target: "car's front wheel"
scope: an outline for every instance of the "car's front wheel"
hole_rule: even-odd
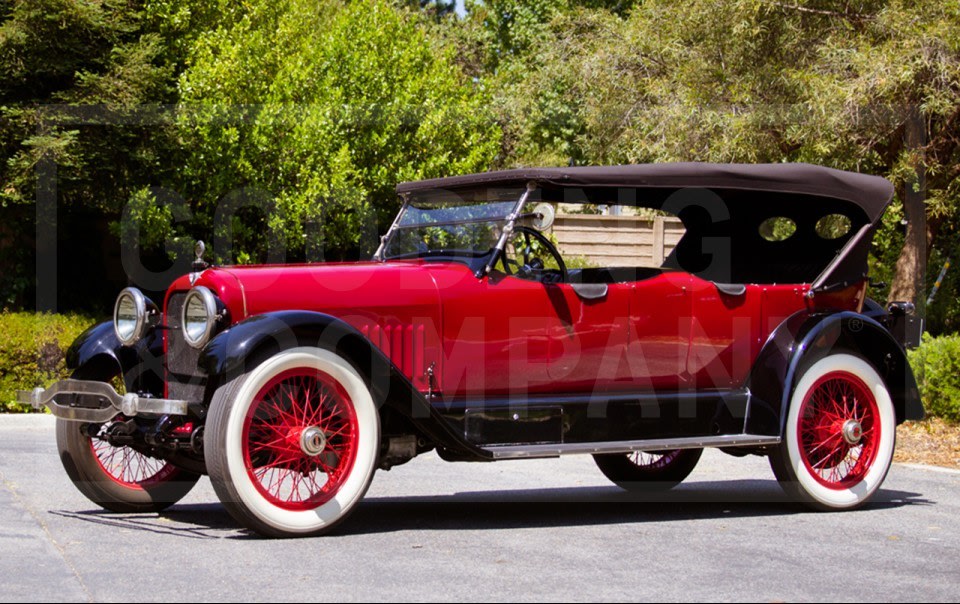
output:
[[[187,495],[199,479],[199,475],[176,466],[168,461],[148,455],[129,446],[115,446],[100,437],[110,429],[112,422],[101,425],[84,424],[57,418],[56,424],[56,440],[61,461],[68,475],[80,492],[93,502],[108,510],[121,513],[159,512],[174,504]],[[111,383],[122,391],[122,382],[118,379],[119,371],[103,372],[80,369],[73,374],[72,379],[96,380]]]
[[[286,537],[316,535],[329,531],[352,511],[365,494],[375,471],[379,444],[379,420],[377,408],[363,379],[349,362],[333,352],[318,348],[301,347],[278,353],[217,390],[212,400],[205,441],[208,471],[217,494],[229,512],[246,527],[266,536]]]
[[[792,395],[783,440],[770,457],[771,465],[780,483],[788,494],[811,507],[822,510],[850,509],[862,505],[872,497],[883,481],[891,465],[895,442],[896,418],[890,395],[881,377],[871,365],[859,357],[844,353],[830,355],[812,364],[802,375]]]
[[[595,462],[605,476],[623,489],[635,492],[652,492],[669,490],[684,480],[695,468],[702,454],[702,449],[697,448],[653,452],[639,451],[623,454],[610,454],[594,455]]]

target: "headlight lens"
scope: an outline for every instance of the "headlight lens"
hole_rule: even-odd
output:
[[[187,294],[182,311],[181,322],[185,341],[194,348],[201,348],[211,339],[218,316],[218,308],[217,301],[213,293],[207,287],[199,286],[194,288]]]
[[[145,335],[150,327],[154,324],[153,319],[157,313],[156,305],[143,295],[142,291],[131,287],[121,291],[116,300],[114,312],[114,331],[119,341],[126,346],[133,345]]]

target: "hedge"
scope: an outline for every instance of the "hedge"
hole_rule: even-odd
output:
[[[90,317],[74,314],[40,314],[21,312],[2,312],[0,316],[0,412],[28,412],[30,407],[16,403],[16,391],[32,389],[37,386],[46,386],[55,381],[67,376],[64,355],[72,341],[95,321]]]
[[[915,374],[927,414],[953,422],[960,422],[960,335],[941,336],[935,338],[925,334],[921,345],[908,353],[910,362]]]

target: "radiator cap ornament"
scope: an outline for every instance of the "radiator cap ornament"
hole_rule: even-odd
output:
[[[196,258],[192,264],[189,278],[191,285],[194,285],[202,272],[209,267],[209,264],[205,262],[203,258],[206,248],[204,242],[201,240],[197,240],[194,250]]]

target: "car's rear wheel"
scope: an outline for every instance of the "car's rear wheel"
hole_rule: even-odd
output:
[[[205,448],[211,480],[219,498],[231,514],[246,527],[267,536],[286,537],[324,534],[345,519],[363,497],[375,472],[379,443],[379,415],[365,382],[349,362],[329,350],[303,347],[280,352],[220,388],[214,393],[207,427]]]
[[[891,464],[894,450],[896,421],[891,397],[881,377],[871,365],[859,357],[844,353],[828,355],[810,366],[799,380],[792,396],[783,441],[770,457],[774,473],[787,493],[811,507],[822,510],[838,510],[855,508],[867,502],[882,484]]]
[[[594,455],[595,462],[605,476],[623,489],[636,492],[651,492],[669,490],[684,480],[695,468],[704,450],[698,448],[651,452],[640,451],[624,454],[610,454]]]
[[[182,469],[165,460],[153,457],[127,446],[114,446],[95,435],[108,431],[110,422],[101,426],[56,419],[56,438],[61,461],[68,475],[80,492],[93,502],[108,510],[121,513],[159,512],[186,496],[199,479],[199,475]],[[74,373],[73,378],[111,382],[122,390],[122,384],[116,378],[119,373],[96,373],[80,370]]]

